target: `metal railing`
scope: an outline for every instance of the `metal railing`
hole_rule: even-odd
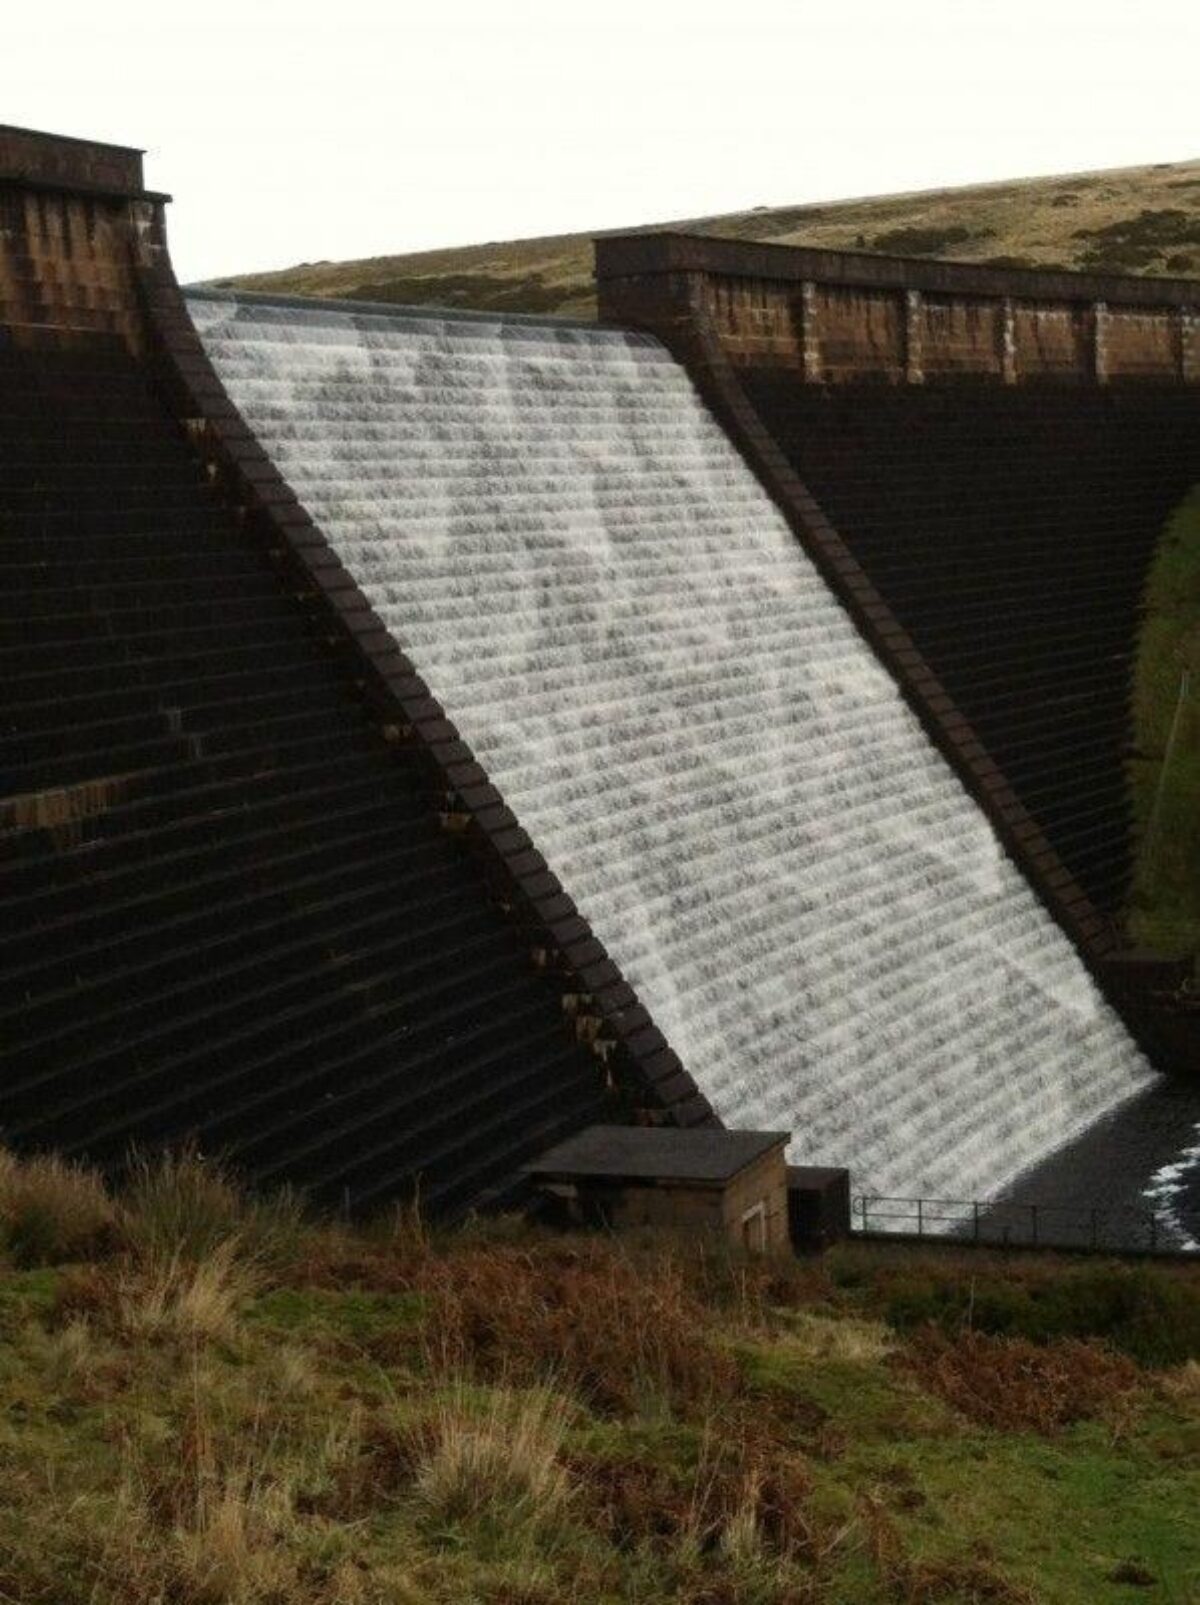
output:
[[[1188,1251],[1164,1212],[1138,1207],[1093,1207],[1035,1203],[860,1195],[854,1199],[854,1235],[868,1237],[899,1237],[966,1242],[1002,1247],[1045,1247],[1116,1252],[1180,1253]]]

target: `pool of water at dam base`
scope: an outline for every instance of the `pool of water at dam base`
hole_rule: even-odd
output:
[[[797,1161],[850,1165],[857,1190],[987,1198],[1014,1182],[1153,1081],[1152,1073],[753,477],[666,351],[644,335],[203,297],[190,299],[193,319],[232,398],[454,721],[726,1122],[795,1131]]]
[[[1133,1219],[1153,1211],[1171,1239],[1170,1246],[1200,1250],[1200,1083],[1163,1077],[1093,1123],[1086,1131],[1022,1175],[1004,1194],[1015,1202],[1059,1206],[1084,1213],[1094,1209]]]

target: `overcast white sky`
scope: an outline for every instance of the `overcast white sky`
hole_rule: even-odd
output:
[[[1200,156],[1200,4],[1155,0],[755,0],[709,6],[672,0],[513,0],[327,1],[211,0],[185,7],[167,0],[59,0],[6,6],[0,43],[0,121],[147,147],[147,182],[175,194],[169,228],[177,270],[185,280],[328,258],[336,259],[1023,175],[1171,160]]]

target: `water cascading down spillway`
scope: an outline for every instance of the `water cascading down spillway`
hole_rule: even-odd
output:
[[[664,348],[648,336],[531,320],[473,318],[193,294],[188,307],[227,391],[444,706],[722,1118],[730,1125],[793,1129],[797,1161],[850,1166],[857,1191],[988,1198],[1153,1078],[1143,1058],[751,474]]]

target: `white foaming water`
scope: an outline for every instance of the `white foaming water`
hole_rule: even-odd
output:
[[[1184,1148],[1175,1161],[1163,1166],[1154,1173],[1144,1195],[1151,1207],[1161,1211],[1175,1236],[1178,1247],[1190,1252],[1200,1252],[1200,1242],[1190,1232],[1184,1223],[1182,1206],[1186,1206],[1189,1196],[1195,1192],[1197,1180],[1200,1175],[1200,1127],[1196,1127],[1196,1144]]]
[[[205,345],[232,398],[458,727],[727,1124],[794,1130],[797,1161],[849,1165],[857,1191],[987,1197],[1151,1079],[1152,1072],[745,465],[663,347],[643,335],[508,321],[380,313],[201,298],[188,303]]]

